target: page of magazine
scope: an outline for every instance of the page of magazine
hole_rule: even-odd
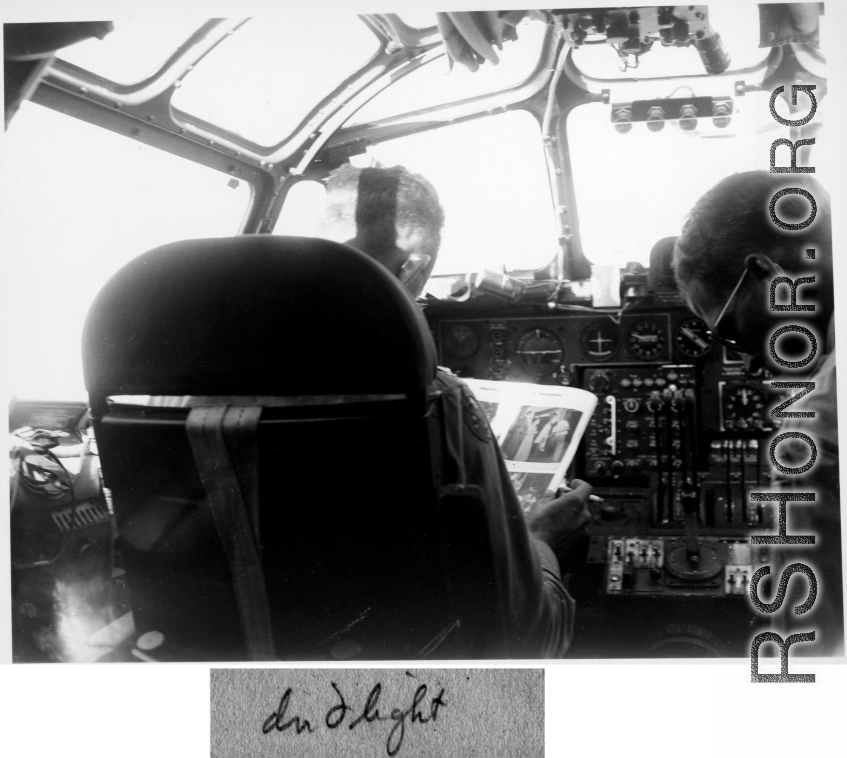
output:
[[[472,388],[495,434],[510,472],[510,477],[523,509],[531,510],[546,492],[556,493],[566,482],[566,473],[575,456],[581,439],[597,402],[596,395],[575,388],[512,382],[501,382],[467,379],[466,383]]]

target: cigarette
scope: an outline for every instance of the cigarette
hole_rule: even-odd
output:
[[[560,487],[557,491],[557,496],[575,491],[571,488],[567,487]],[[588,500],[592,502],[599,503],[604,502],[604,499],[598,496],[594,495],[589,495]]]

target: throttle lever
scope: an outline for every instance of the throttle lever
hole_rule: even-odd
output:
[[[693,566],[699,565],[700,559],[700,549],[698,535],[697,513],[699,504],[699,489],[689,477],[684,482],[680,492],[680,496],[684,517],[684,524],[686,535],[686,553],[689,563]]]

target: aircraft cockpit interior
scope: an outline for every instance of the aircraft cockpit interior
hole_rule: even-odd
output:
[[[575,429],[581,430],[565,479],[591,485],[585,521],[556,555],[567,614],[554,633],[566,658],[746,658],[756,633],[797,631],[787,610],[809,594],[803,579],[792,580],[780,622],[756,609],[750,595],[773,599],[787,551],[752,535],[785,533],[784,507],[772,493],[795,483],[773,463],[782,410],[806,375],[750,358],[677,284],[678,241],[694,204],[725,177],[742,172],[815,166],[825,136],[827,19],[821,3],[715,4],[446,13],[322,14],[303,5],[274,17],[5,24],[4,253],[10,429],[11,628],[16,662],[533,657],[526,647],[503,645],[502,591],[498,528],[470,471],[438,458],[456,442],[443,428],[455,402],[459,445],[492,444],[493,406],[464,396],[455,378],[483,385],[583,390],[594,408],[582,418],[539,406],[520,415],[524,445],[500,439],[507,492],[527,519],[549,499],[547,465]],[[329,182],[347,164],[363,172],[402,165],[436,189],[444,220],[437,254],[409,260],[432,273],[415,300],[389,271],[355,249],[364,233],[324,241]],[[817,544],[835,555],[819,593],[835,609],[819,634],[818,656],[842,650],[840,540],[835,490],[835,533]],[[721,318],[747,284],[734,276]],[[453,375],[437,394],[431,388],[435,373]],[[250,396],[247,404],[221,402],[226,396]]]

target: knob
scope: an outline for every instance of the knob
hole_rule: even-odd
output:
[[[609,388],[610,384],[608,376],[604,372],[599,372],[594,374],[589,378],[588,383],[589,389],[594,392],[603,392]]]
[[[626,412],[630,413],[634,413],[639,409],[640,405],[640,401],[635,398],[628,398],[623,401],[623,407]]]
[[[662,569],[654,567],[650,569],[649,575],[650,583],[657,584],[661,582],[662,574]]]
[[[613,475],[616,476],[623,474],[625,467],[624,463],[620,460],[612,461],[611,470]]]

